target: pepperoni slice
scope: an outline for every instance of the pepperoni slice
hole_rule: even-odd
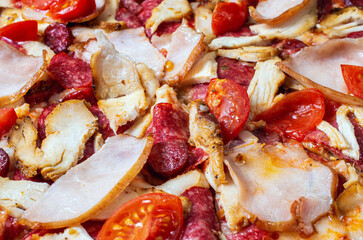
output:
[[[57,54],[52,58],[48,67],[48,71],[53,78],[60,83],[63,87],[67,89],[74,88],[87,87],[91,87],[93,82],[92,81],[92,71],[90,65],[80,59],[72,57],[65,53],[63,52]]]
[[[10,160],[8,155],[3,148],[0,148],[0,176],[2,177],[6,177],[8,173],[10,164]]]
[[[254,75],[255,71],[254,66],[244,64],[237,60],[223,57],[218,57],[216,60],[218,64],[217,73],[219,79],[228,79],[236,82],[240,84],[246,88],[248,88],[249,85]]]

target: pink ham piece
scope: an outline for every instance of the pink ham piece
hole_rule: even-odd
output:
[[[172,34],[172,38],[168,52],[166,57],[169,62],[166,66],[167,67],[164,79],[167,84],[175,86],[179,85],[182,80],[186,75],[199,55],[204,49],[204,42],[203,44],[204,34],[199,34],[187,25],[186,21],[183,21],[183,24]]]
[[[277,24],[282,22],[288,19],[293,16],[298,12],[305,6],[306,6],[309,1],[315,1],[313,0],[267,0],[263,1],[259,1],[255,9],[253,6],[249,6],[250,13],[253,18],[260,23]]]
[[[233,180],[238,187],[239,195],[239,201],[244,210],[248,213],[246,217],[255,222],[258,227],[264,230],[271,231],[294,231],[298,230],[305,236],[312,234],[314,230],[313,224],[322,216],[328,214],[331,208],[336,190],[336,175],[326,166],[309,158],[303,148],[295,142],[290,142],[285,144],[267,145],[246,143],[230,149],[225,157],[225,161],[231,174]]]
[[[13,102],[17,100],[26,94],[29,89],[35,84],[44,73],[46,67],[44,62],[43,57],[39,57],[29,56],[21,52],[15,48],[7,44],[0,40],[0,76],[1,74],[0,83],[0,106]]]
[[[349,93],[341,72],[341,64],[360,66],[363,66],[363,39],[337,39],[335,40],[331,40],[323,44],[315,46],[303,48],[301,51],[294,55],[292,55],[288,61],[284,62],[284,64],[295,72],[321,85],[342,93]]]
[[[152,144],[152,140],[148,138],[138,139],[125,135],[118,135],[113,137],[108,138],[102,148],[85,161],[69,170],[66,174],[59,178],[31,208],[27,209],[22,216],[21,221],[25,224],[34,228],[41,228],[50,229],[59,228],[76,225],[85,221],[110,204],[127,186],[143,167],[150,152]]]

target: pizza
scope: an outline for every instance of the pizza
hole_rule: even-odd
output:
[[[30,239],[124,240],[176,240],[363,239],[363,2],[359,0],[119,0],[0,0],[0,240]]]

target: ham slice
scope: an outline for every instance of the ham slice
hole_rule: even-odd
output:
[[[289,18],[293,16],[303,8],[310,0],[267,0],[265,1],[259,1],[258,5],[255,8],[251,6],[250,11],[251,16],[257,21],[261,23],[276,24],[284,21]]]
[[[284,145],[280,144],[275,146],[267,145],[246,143],[230,149],[225,157],[225,161],[231,174],[233,180],[237,186],[239,194],[239,201],[243,209],[248,212],[247,217],[251,220],[256,220],[256,225],[266,230],[275,231],[296,230],[297,227],[304,235],[309,235],[314,232],[313,223],[321,217],[329,212],[331,208],[336,188],[336,175],[327,167],[309,158],[304,150],[300,145],[291,142]]]
[[[109,40],[113,43],[116,49],[119,53],[128,55],[134,63],[143,63],[147,65],[150,69],[154,70],[157,77],[162,77],[164,72],[164,67],[166,60],[164,56],[151,44],[149,40],[146,36],[143,28],[137,28],[133,29],[128,29],[126,30],[113,32],[108,35]]]
[[[306,47],[296,54],[291,56],[289,60],[284,63],[284,64],[295,72],[321,85],[342,93],[348,93],[348,90],[341,72],[341,64],[363,66],[363,39],[338,39],[332,40],[318,46]]]
[[[10,103],[14,102],[26,94],[26,93],[39,79],[45,72],[46,67],[44,62],[43,57],[39,57],[29,56],[19,51],[11,46],[7,44],[0,40],[0,73],[1,77],[0,82],[1,86],[0,91],[0,106]]]
[[[70,170],[53,184],[37,202],[24,212],[21,219],[23,223],[34,228],[44,228],[49,229],[66,227],[78,224],[87,220],[109,204],[122,192],[142,168],[146,161],[152,146],[152,140],[148,138],[138,139],[125,135],[118,135],[113,137],[108,138],[102,148],[88,159]]]
[[[168,50],[167,57],[169,64],[164,78],[165,82],[171,85],[179,85],[182,80],[191,68],[193,64],[197,59],[197,58],[202,51],[204,47],[203,41],[205,36],[196,32],[191,28],[187,25],[186,21],[183,21],[183,24],[172,34],[172,38],[170,46]]]

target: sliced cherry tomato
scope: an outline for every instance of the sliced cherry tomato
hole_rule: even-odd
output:
[[[110,218],[106,221],[98,235],[96,240],[113,240],[119,238],[125,240],[151,240],[155,239],[176,240],[180,237],[183,226],[183,210],[181,200],[177,196],[165,193],[152,193],[148,194],[145,194],[126,203],[116,210]]]
[[[323,95],[318,89],[306,89],[287,94],[286,96],[270,108],[260,114],[256,118],[256,120],[264,120],[270,128],[275,128],[280,131],[282,131],[285,136],[291,138],[301,141],[308,132],[314,130],[318,124],[322,121],[325,113],[325,100]]]
[[[221,126],[223,138],[225,143],[233,139],[237,136],[244,126],[247,120],[249,113],[249,98],[246,90],[242,86],[235,82],[231,80],[225,79],[212,79],[209,84],[207,93],[206,98],[206,103],[210,109],[213,114],[218,120]]]
[[[16,122],[17,116],[14,109],[12,108],[6,108],[4,109],[0,109],[0,137],[5,133],[9,131]]]
[[[232,32],[238,30],[244,23],[246,19],[247,15],[247,6],[246,1],[242,1],[240,5],[236,3],[218,2],[215,7],[212,16],[212,29],[215,35],[220,35],[228,32]]]
[[[65,21],[69,21],[88,16],[89,15],[95,12],[96,8],[95,0],[53,0],[52,4],[50,5],[49,14],[53,19],[59,19]]]
[[[22,5],[24,5],[34,9],[41,10],[49,10],[51,3],[55,0],[21,0]]]
[[[13,23],[4,27],[0,29],[0,37],[5,37],[12,40],[17,41],[33,41],[37,40],[37,36],[38,28],[37,21],[31,20],[27,21],[24,21]]]
[[[353,95],[363,99],[363,67],[359,66],[347,65],[341,65],[342,74],[345,82],[349,90]]]

